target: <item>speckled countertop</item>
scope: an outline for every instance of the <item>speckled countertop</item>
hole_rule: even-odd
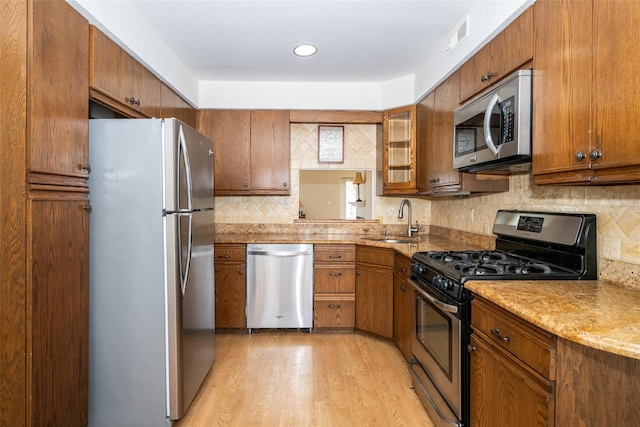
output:
[[[596,281],[498,281],[485,280],[465,282],[466,288],[539,327],[567,340],[612,353],[633,358],[640,359],[640,293],[637,289],[627,288],[614,283],[602,280]]]
[[[623,356],[640,359],[640,289],[624,287],[617,283],[603,280],[595,281],[503,281],[481,280],[466,282],[466,288],[531,323],[562,338],[587,346]],[[216,235],[215,243],[303,243],[326,244],[356,244],[391,248],[408,257],[417,251],[481,249],[462,239],[424,234],[417,243],[389,243],[373,241],[369,235],[325,234],[283,234],[231,233]]]

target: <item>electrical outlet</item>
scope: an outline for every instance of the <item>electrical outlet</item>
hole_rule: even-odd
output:
[[[468,210],[468,222],[471,224],[475,223],[474,222],[474,209],[472,208]]]
[[[290,199],[290,197],[282,197],[281,199],[281,203],[284,208],[289,209],[291,204]]]

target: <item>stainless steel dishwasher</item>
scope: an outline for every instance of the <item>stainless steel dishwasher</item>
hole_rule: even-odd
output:
[[[286,328],[311,329],[313,325],[313,244],[247,244],[247,304],[246,308],[248,333],[261,328]]]

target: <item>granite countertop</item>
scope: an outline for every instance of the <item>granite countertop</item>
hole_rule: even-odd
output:
[[[593,281],[523,281],[477,280],[466,282],[465,287],[508,311],[545,330],[567,340],[622,356],[640,359],[640,291],[625,287],[618,283],[603,280]],[[424,234],[417,243],[390,243],[368,240],[377,236],[357,234],[289,234],[231,233],[216,235],[215,243],[303,243],[326,244],[355,244],[391,248],[408,257],[419,251],[482,249],[462,240]]]
[[[390,248],[406,256],[411,257],[415,252],[430,251],[459,250],[477,249],[472,244],[458,240],[454,241],[445,237],[429,235],[416,235],[421,239],[413,243],[390,243],[372,240],[381,236],[354,234],[283,234],[267,233],[263,234],[249,233],[231,233],[229,234],[216,234],[215,243],[302,243],[325,244],[355,244],[379,247]]]
[[[501,281],[484,280],[466,282],[465,287],[475,293],[493,302],[499,306],[541,328],[567,340],[622,356],[640,359],[640,292],[636,289],[626,288],[618,284],[602,280],[596,281]]]

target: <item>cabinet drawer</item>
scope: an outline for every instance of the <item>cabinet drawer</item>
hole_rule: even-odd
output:
[[[246,258],[246,245],[242,244],[218,244],[214,246],[214,258],[215,262],[244,262]]]
[[[326,294],[324,295],[316,295],[314,302],[314,328],[349,328],[353,329],[355,326],[355,295],[333,294]]]
[[[543,330],[504,310],[488,301],[476,296],[472,303],[472,327],[481,331],[489,337],[495,343],[506,350],[545,377],[553,380],[555,375],[555,357],[556,339],[554,335]]]
[[[332,265],[316,265],[314,269],[314,285],[316,293],[355,293],[355,265],[350,266]]]
[[[401,254],[395,253],[394,261],[395,269],[401,274],[405,277],[409,277],[411,274],[411,268],[410,270],[411,263],[411,259]]]
[[[380,266],[385,266],[394,267],[394,255],[395,251],[392,249],[380,248],[374,247],[358,246],[356,253],[356,258],[357,262],[372,264]]]
[[[316,245],[314,249],[314,259],[315,263],[320,263],[329,262],[333,263],[340,262],[355,262],[355,245]]]

